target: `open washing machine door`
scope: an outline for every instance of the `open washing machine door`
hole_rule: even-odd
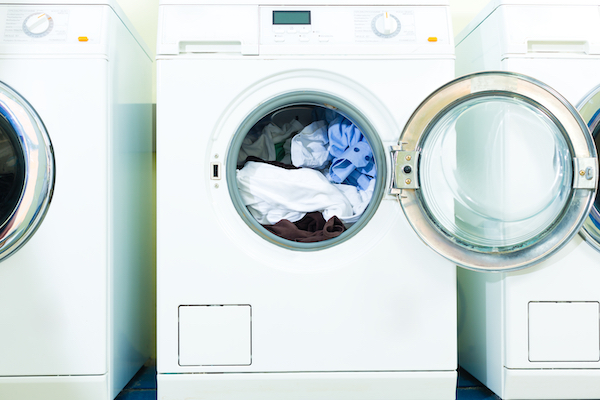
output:
[[[55,178],[55,170],[54,157],[51,142],[42,121],[30,104],[12,88],[0,82],[0,261],[10,256],[27,242],[42,222],[51,200]]]
[[[562,247],[578,232],[587,216],[595,198],[598,166],[595,145],[586,125],[577,112],[563,97],[541,82],[518,74],[501,72],[485,72],[458,78],[434,92],[414,112],[401,135],[398,146],[393,149],[395,168],[393,188],[412,227],[427,244],[443,256],[463,267],[476,270],[504,271],[525,268],[544,260]]]
[[[597,149],[600,144],[600,86],[597,86],[584,97],[577,106],[580,113],[588,127],[592,135]],[[600,199],[597,193],[595,200],[588,216],[584,222],[580,234],[585,238],[587,242],[600,251]]]

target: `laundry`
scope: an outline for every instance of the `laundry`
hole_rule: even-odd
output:
[[[368,184],[365,190],[360,190],[356,185],[340,184],[334,184],[334,186],[340,190],[352,204],[353,210],[353,215],[344,215],[338,216],[344,223],[349,224],[356,222],[362,215],[370,203],[373,195],[376,181],[375,179],[371,179]]]
[[[371,201],[375,187],[376,167],[371,147],[358,127],[343,116],[331,109],[315,108],[312,117],[318,119],[305,127],[295,119],[283,125],[283,130],[271,122],[263,126],[258,133],[250,132],[246,137],[238,158],[238,164],[246,164],[238,173],[238,185],[244,202],[258,222],[264,225],[274,225],[283,220],[295,223],[311,212],[322,212],[325,221],[335,215],[345,224],[352,224],[360,218]],[[290,172],[292,165],[304,171]],[[253,163],[263,164],[268,163],[271,167],[257,165]],[[271,162],[280,159],[283,163]]]
[[[273,123],[269,123],[261,131],[250,131],[245,137],[240,148],[238,156],[238,165],[242,165],[248,156],[255,156],[264,160],[275,161],[277,160],[285,162],[286,154],[289,158],[290,146],[285,143],[291,136],[301,131],[304,127],[298,120],[292,120],[288,123],[284,124],[281,128]]]
[[[329,125],[328,131],[329,145],[329,152],[332,158],[332,162],[328,173],[328,177],[332,182],[339,183],[346,183],[358,187],[362,190],[366,190],[369,185],[370,181],[376,177],[376,166],[371,147],[359,129],[351,122],[342,116],[338,116]]]
[[[346,229],[343,223],[338,217],[334,216],[327,221],[325,220],[320,212],[307,213],[301,220],[293,223],[288,220],[282,220],[273,225],[264,225],[265,229],[285,239],[297,242],[317,242],[335,238],[345,231]]]
[[[324,120],[314,122],[307,126],[298,134],[292,138],[291,145],[291,160],[293,165],[300,167],[305,167],[322,170],[328,164],[331,159],[329,151],[328,123]]]
[[[323,217],[328,220],[335,215],[340,216],[353,216],[353,206],[346,196],[337,188],[320,172],[309,168],[303,168],[292,170],[281,168],[268,164],[250,161],[241,169],[237,171],[237,179],[239,191],[243,201],[257,221],[264,225],[273,225],[283,219],[296,222],[310,212],[319,211],[323,213]]]
[[[245,162],[249,162],[250,161],[263,163],[267,164],[286,169],[298,169],[300,168],[290,164],[279,161],[271,161],[263,160],[257,157],[252,156],[248,156]]]

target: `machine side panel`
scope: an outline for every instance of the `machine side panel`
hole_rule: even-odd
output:
[[[152,356],[155,343],[155,271],[152,145],[151,60],[116,15],[109,11],[109,87],[110,104],[109,169],[109,253],[110,355],[109,383],[112,397],[116,396],[148,358]]]
[[[503,325],[503,299],[502,280],[503,274],[497,273],[476,272],[459,267],[457,272],[458,284],[458,335],[459,365],[492,390],[498,395],[502,395],[503,387],[502,373],[504,340]]]
[[[499,32],[503,32],[503,21],[498,11],[496,11],[483,20],[481,24],[456,45],[456,76],[462,76],[471,73],[488,70],[501,70],[501,54],[502,38]]]

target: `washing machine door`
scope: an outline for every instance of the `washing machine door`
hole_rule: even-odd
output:
[[[50,203],[54,185],[55,168],[53,151],[50,140],[42,121],[30,104],[12,88],[0,81],[0,261],[4,260],[24,245],[41,224]]]
[[[578,232],[589,212],[595,197],[598,165],[595,145],[586,125],[575,109],[559,94],[539,81],[518,74],[502,72],[486,72],[461,77],[440,88],[428,97],[411,116],[393,153],[395,165],[393,192],[397,194],[406,216],[417,233],[430,247],[457,264],[470,269],[502,271],[524,268],[544,260],[562,247]]]
[[[600,85],[588,93],[580,102],[577,106],[577,108],[588,127],[594,140],[597,151],[600,144]],[[580,234],[585,238],[587,242],[600,251],[600,199],[597,192],[591,211],[584,222]]]

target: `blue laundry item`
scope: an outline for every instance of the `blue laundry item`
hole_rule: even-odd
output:
[[[329,123],[328,132],[330,146],[329,151],[333,158],[339,158],[349,147],[354,145],[364,139],[364,138],[360,130],[351,122],[342,116],[339,116]]]
[[[355,125],[343,116],[339,116],[330,123],[328,131],[329,141],[329,152],[333,158],[329,171],[328,176],[331,181],[335,183],[343,183],[355,186],[362,190],[366,190],[369,185],[370,181],[376,177],[376,167],[371,148],[366,139]]]

